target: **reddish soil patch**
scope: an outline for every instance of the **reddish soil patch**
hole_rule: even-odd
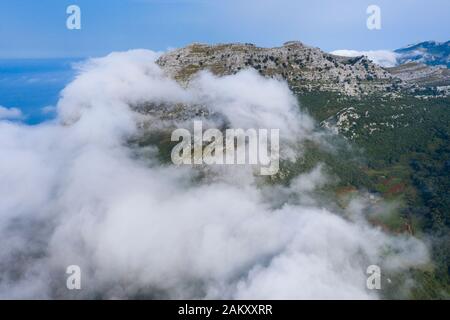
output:
[[[389,188],[389,190],[385,193],[392,194],[397,194],[403,192],[405,189],[405,185],[402,183],[398,183]]]

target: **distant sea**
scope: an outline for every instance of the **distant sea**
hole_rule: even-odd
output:
[[[62,89],[74,78],[76,73],[72,66],[83,59],[78,58],[64,59],[0,59],[0,106],[20,109],[25,116],[23,122],[30,124],[36,124],[55,117],[54,107],[55,107]]]

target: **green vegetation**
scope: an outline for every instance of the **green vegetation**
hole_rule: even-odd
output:
[[[426,299],[448,299],[450,295],[450,98],[434,97],[420,98],[405,94],[397,98],[373,95],[361,98],[346,98],[336,93],[328,92],[316,92],[299,95],[299,102],[318,121],[330,120],[343,110],[353,107],[355,115],[347,129],[341,131],[355,148],[363,150],[367,163],[367,169],[363,170],[369,180],[350,179],[346,181],[356,188],[367,187],[382,195],[384,199],[393,200],[399,203],[399,209],[386,220],[376,221],[394,232],[407,232],[431,240],[433,267],[428,270],[410,270],[409,274],[393,275],[393,282],[388,285],[384,293],[386,298],[398,297],[398,293],[403,289],[404,281],[408,276],[415,280],[409,291],[411,298]],[[352,177],[355,170],[339,167]]]
[[[367,190],[382,197],[388,205],[378,209],[387,211],[369,218],[371,222],[389,232],[397,234],[406,233],[424,239],[431,244],[432,263],[424,269],[412,269],[404,273],[389,275],[390,282],[385,284],[383,294],[385,298],[450,299],[450,114],[450,98],[431,97],[427,99],[406,95],[395,97],[378,96],[374,95],[361,98],[350,98],[334,92],[313,92],[299,94],[299,100],[302,107],[320,122],[326,120],[332,121],[341,111],[350,108],[357,117],[353,118],[349,125],[348,131],[342,130],[343,135],[330,135],[327,139],[331,148],[309,141],[303,147],[303,157],[296,162],[284,161],[280,162],[280,172],[275,176],[266,178],[265,182],[286,185],[299,174],[311,171],[319,163],[323,163],[328,175],[333,177],[333,185],[325,187],[322,191],[327,198],[334,197],[339,207],[345,207],[349,200],[361,191]],[[176,142],[170,142],[170,131],[157,134],[153,133],[140,137],[130,143],[140,147],[152,145],[158,147],[158,153],[161,163],[170,163],[170,152]],[[408,279],[414,279],[409,285]]]

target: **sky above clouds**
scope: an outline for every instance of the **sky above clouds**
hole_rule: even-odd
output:
[[[78,57],[101,56],[110,52],[139,48],[158,50],[183,46],[193,41],[210,43],[227,42],[250,42],[263,46],[277,46],[288,40],[299,40],[327,51],[342,49],[365,50],[395,49],[411,43],[427,40],[445,41],[449,39],[450,22],[448,15],[450,4],[449,0],[399,0],[395,1],[381,0],[319,0],[315,1],[293,0],[104,0],[5,0],[0,2],[0,58]],[[72,4],[80,6],[82,13],[82,29],[69,31],[66,27],[66,7]],[[381,7],[382,30],[371,30],[366,29],[366,9],[372,3]]]

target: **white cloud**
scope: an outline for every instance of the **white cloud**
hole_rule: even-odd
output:
[[[198,170],[160,164],[154,149],[136,151],[125,142],[140,133],[136,123],[147,118],[132,111],[128,104],[143,102],[165,102],[206,103],[236,126],[279,126],[289,142],[301,143],[306,137],[314,138],[312,120],[300,112],[297,103],[285,84],[262,77],[250,71],[219,79],[209,74],[200,75],[188,88],[182,88],[175,81],[168,79],[154,62],[157,54],[140,50],[114,54],[86,63],[75,80],[63,91],[58,106],[58,121],[29,126],[0,121],[0,152],[9,156],[0,158],[0,194],[7,195],[0,203],[0,271],[0,298],[59,298],[82,297],[124,298],[141,296],[159,298],[377,298],[376,294],[365,289],[366,267],[371,264],[397,270],[426,262],[428,257],[425,245],[413,237],[390,236],[370,226],[362,219],[351,221],[323,208],[312,194],[315,188],[327,182],[320,167],[295,179],[290,186],[261,186],[248,168],[225,167],[207,172],[208,179],[200,180]],[[76,295],[65,288],[65,268],[73,263],[82,267],[82,290]],[[161,127],[165,121],[153,119]]]
[[[15,120],[23,118],[23,115],[20,109],[14,108],[8,108],[1,106],[0,107],[0,120],[5,119],[11,120]]]
[[[361,56],[366,56],[375,63],[380,65],[384,67],[392,67],[397,65],[399,56],[398,54],[392,51],[386,50],[361,51],[351,50],[347,50],[336,50],[331,52],[331,54],[342,56],[352,57]]]
[[[41,109],[42,114],[52,114],[56,112],[57,110],[55,106],[48,105],[50,106],[46,106]]]

